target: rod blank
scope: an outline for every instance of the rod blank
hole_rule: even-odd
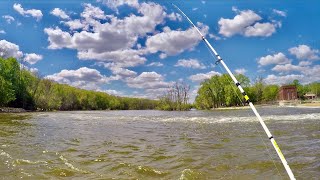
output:
[[[205,44],[209,47],[209,49],[213,52],[217,59],[217,63],[219,63],[219,61],[228,73],[242,94],[243,94],[244,98],[256,116],[264,130],[272,144],[278,155],[287,173],[291,180],[295,180],[294,174],[293,174],[291,169],[286,160],[279,147],[268,128],[262,119],[260,115],[253,104],[250,100],[248,96],[245,92],[240,84],[228,67],[220,56],[212,46],[201,32],[187,16],[181,9],[176,6],[177,5],[172,4],[179,12],[183,14],[183,15],[188,21],[197,31],[200,35]]]

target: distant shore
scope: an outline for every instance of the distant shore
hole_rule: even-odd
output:
[[[259,104],[254,106],[259,107],[289,107],[306,108],[320,108],[320,103],[316,102],[318,103],[305,103],[289,106],[290,105],[286,106],[287,105],[283,106],[266,104],[261,104],[263,105]],[[227,107],[212,108],[211,110],[237,110],[246,109],[250,109],[250,106],[246,105],[246,106]]]
[[[28,112],[26,110],[22,108],[18,108],[6,107],[0,107],[0,113],[19,113]]]

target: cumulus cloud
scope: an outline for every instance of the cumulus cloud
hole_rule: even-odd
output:
[[[228,19],[222,18],[218,21],[219,27],[219,33],[223,35],[223,36],[230,37],[234,35],[239,34],[249,37],[257,36],[266,37],[270,36],[276,31],[277,23],[272,23],[268,22],[264,23],[257,22],[263,19],[262,18],[252,10],[246,10],[240,11],[237,9],[233,7],[233,11],[237,13],[237,15],[232,19]]]
[[[107,93],[108,94],[116,96],[124,96],[124,93],[123,92],[111,89],[106,89],[108,90],[98,90],[98,91]]]
[[[5,34],[7,33],[3,30],[0,30],[0,34]]]
[[[175,12],[172,13],[167,15],[168,18],[173,21],[182,21],[182,16],[178,13],[173,13]]]
[[[174,31],[169,28],[164,32],[148,37],[146,43],[146,47],[136,46],[139,38],[144,37],[149,33],[154,33],[156,25],[163,23],[164,19],[167,15],[162,6],[154,3],[141,3],[137,8],[138,12],[143,16],[138,16],[133,14],[122,19],[110,15],[110,22],[101,23],[95,19],[103,19],[107,17],[102,10],[89,4],[85,4],[85,9],[81,16],[82,19],[71,20],[63,23],[71,28],[71,30],[78,29],[82,29],[82,31],[70,33],[62,30],[58,27],[52,28],[45,28],[44,32],[48,35],[49,49],[60,49],[64,48],[75,49],[78,51],[78,58],[84,60],[93,60],[116,63],[118,67],[132,67],[142,64],[147,60],[144,56],[150,53],[156,53],[161,51],[160,58],[165,58],[169,55],[175,55],[193,47],[198,44],[201,39],[195,31],[191,28],[185,31]],[[208,27],[198,23],[204,33],[207,34]],[[86,24],[90,24],[90,29]],[[172,48],[168,47],[169,44]],[[138,47],[138,49],[133,48]]]
[[[277,84],[281,85],[282,84],[286,84],[290,83],[294,80],[296,79],[300,81],[304,79],[305,76],[300,74],[293,74],[282,76],[271,74],[272,75],[268,75],[264,80],[267,84]]]
[[[271,23],[260,23],[258,22],[253,25],[254,26],[249,26],[245,28],[244,32],[244,36],[250,37],[253,36],[262,36],[267,37],[272,35],[276,30],[276,25]]]
[[[64,84],[68,84],[75,87],[92,90],[97,90],[102,84],[109,83],[109,82],[114,80],[118,80],[118,77],[116,76],[107,77],[103,75],[98,71],[95,69],[91,69],[86,67],[82,67],[77,70],[62,70],[61,72],[46,76],[45,78]]]
[[[290,61],[284,54],[280,52],[281,53],[279,53],[272,55],[268,55],[264,57],[261,57],[258,61],[258,63],[262,66],[264,66],[272,64],[286,64],[291,63],[291,59]]]
[[[213,71],[211,71],[207,73],[201,73],[193,75],[190,76],[189,79],[194,82],[199,82],[203,81],[207,79],[210,79],[212,76],[217,75],[221,75],[221,73]]]
[[[21,4],[19,4],[15,3],[13,6],[14,10],[15,10],[20,14],[26,17],[30,17],[29,16],[36,18],[37,21],[41,20],[41,19],[43,16],[42,12],[41,11],[41,10],[34,9],[24,10],[24,9]]]
[[[312,64],[312,62],[308,61],[300,61],[299,64],[299,66],[308,66]]]
[[[180,53],[186,50],[194,48],[201,40],[201,38],[194,28],[190,28],[184,31],[178,30],[170,30],[170,29],[165,32],[162,32],[148,38],[146,42],[146,48],[149,52],[154,53],[158,52],[159,51],[166,54],[167,55],[175,55]],[[204,25],[201,25],[200,27],[203,34],[206,35],[208,31],[209,27]]]
[[[13,57],[19,59],[23,57],[23,54],[21,50],[20,52],[19,46],[13,43],[9,42],[5,40],[0,40],[0,57],[5,58]]]
[[[137,65],[142,64],[147,60],[143,56],[150,53],[142,48],[134,49],[139,38],[148,35],[146,34],[155,32],[155,27],[163,22],[166,15],[162,6],[154,3],[142,3],[137,9],[142,16],[138,16],[133,14],[122,19],[112,16],[107,17],[101,9],[90,4],[85,4],[85,8],[81,15],[81,19],[64,22],[65,25],[69,26],[71,30],[78,29],[82,29],[82,31],[70,33],[71,32],[62,31],[59,27],[51,28],[45,28],[44,32],[48,35],[49,49],[60,49],[64,48],[75,49],[78,51],[78,58],[85,60],[94,60],[112,62],[122,64],[126,67],[136,66]],[[98,20],[110,18],[109,22],[102,23]]]
[[[132,78],[127,78],[127,80],[126,81],[128,86],[134,88],[150,90],[150,89],[154,89],[169,88],[172,83],[165,82],[163,77],[162,75],[155,72],[144,72],[139,75],[139,76]]]
[[[141,56],[143,53],[143,51],[136,50],[132,49],[128,49],[124,50],[110,51],[105,52],[97,53],[92,50],[86,51],[82,51],[78,52],[78,58],[82,60],[96,60],[104,62],[113,62],[116,66],[121,67],[132,67],[143,64],[146,60],[146,58]]]
[[[110,9],[115,10],[118,14],[118,9],[116,9],[120,6],[126,5],[137,8],[139,7],[139,3],[138,0],[98,0],[98,2],[101,2],[108,6]]]
[[[121,78],[135,77],[137,74],[136,72],[131,70],[119,67],[110,67],[110,71],[111,70],[113,74],[121,76]]]
[[[238,69],[235,69],[235,73],[238,74],[244,74],[248,71],[246,69],[242,68]]]
[[[14,17],[13,17],[9,15],[3,15],[2,18],[4,18],[8,24],[10,24],[14,21],[15,21]]]
[[[285,64],[283,65],[276,65],[273,69],[272,67],[272,71],[283,72],[287,72],[298,71],[302,71],[308,68],[306,68],[306,67],[289,64]]]
[[[267,76],[266,81],[269,84],[285,84],[290,83],[294,80],[296,79],[300,81],[301,83],[305,84],[313,82],[316,82],[320,80],[320,65],[316,65],[312,66],[304,65],[299,64],[299,65],[286,64],[284,65],[279,65],[275,66],[272,70],[273,71],[279,72],[279,75],[276,75],[272,74]],[[296,74],[290,74],[288,73],[293,72],[298,73]],[[283,74],[287,74],[288,75],[283,75]]]
[[[318,60],[320,59],[319,54],[319,50],[313,49],[306,45],[300,45],[296,47],[294,47],[289,49],[290,54],[295,55],[297,59],[304,60]]]
[[[82,29],[86,27],[86,23],[85,25],[83,22],[82,23],[80,19],[74,19],[76,20],[72,20],[64,22],[62,23],[69,27],[70,30],[73,30]]]
[[[59,8],[55,8],[49,13],[51,14],[62,19],[70,19],[69,15],[67,15],[65,11],[64,11]]]
[[[204,69],[206,68],[204,64],[200,63],[197,59],[181,59],[173,66],[179,67],[177,66],[183,67],[197,69]]]
[[[44,56],[40,55],[34,53],[28,54],[29,53],[25,54],[24,61],[28,62],[30,64],[34,64],[43,59],[43,57]]]

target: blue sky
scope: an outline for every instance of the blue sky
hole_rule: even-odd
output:
[[[215,67],[213,58],[197,33],[170,3],[175,3],[194,21],[233,72],[245,74],[253,81],[256,77],[263,77],[266,84],[284,84],[296,79],[303,83],[308,83],[320,80],[320,39],[319,32],[320,2],[316,1],[301,2],[297,1],[284,2],[276,1],[232,1],[194,0],[140,1],[104,0],[86,1],[70,0],[66,2],[61,0],[52,1],[38,0],[1,0],[0,5],[0,56],[5,57],[15,56],[24,66],[42,77],[81,88],[106,92],[112,94],[123,96],[155,98],[162,94],[173,83],[177,81],[183,81],[191,86],[191,99],[195,97],[197,89],[201,81],[213,75],[224,73],[219,67]]]

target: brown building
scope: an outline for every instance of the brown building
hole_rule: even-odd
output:
[[[294,100],[298,99],[297,93],[297,89],[296,86],[292,85],[288,85],[280,87],[279,93],[278,96],[278,100]]]

